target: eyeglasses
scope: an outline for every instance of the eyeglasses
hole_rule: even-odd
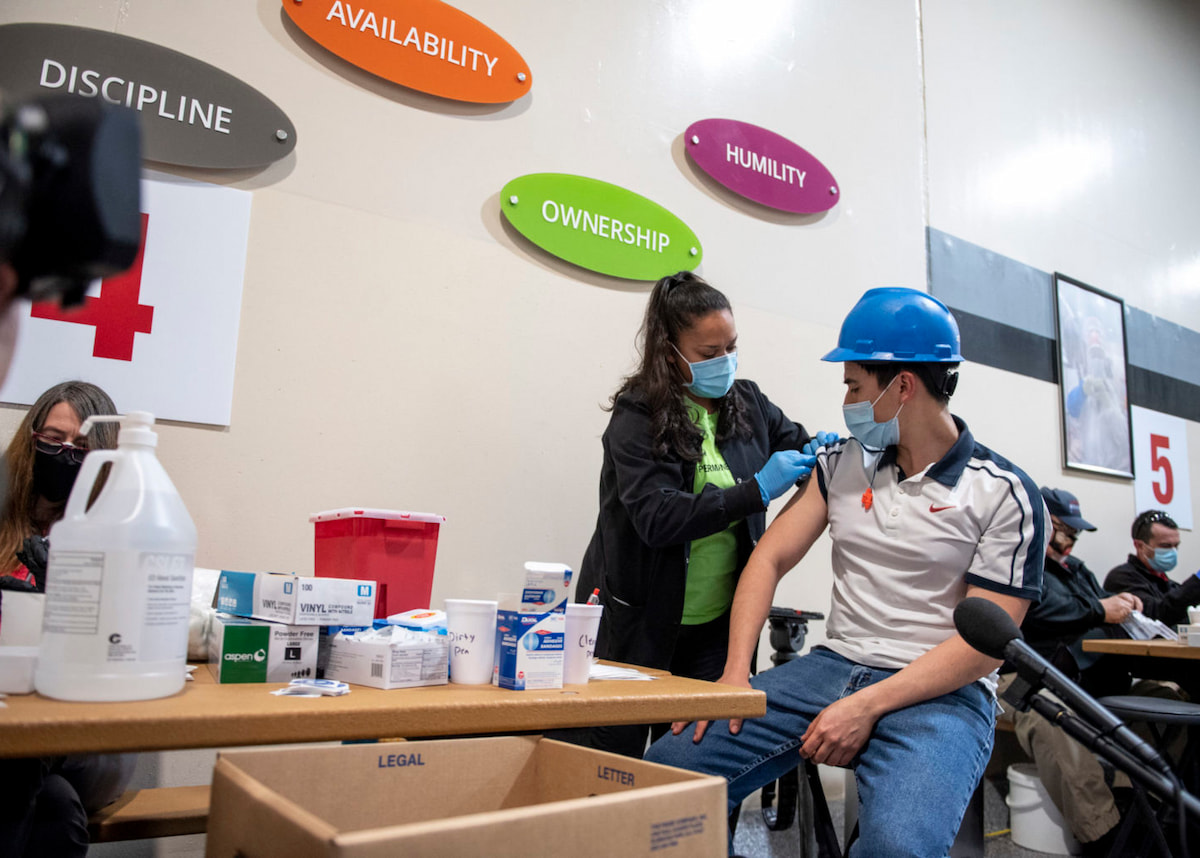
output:
[[[77,446],[38,432],[33,432],[35,448],[39,451],[51,456],[56,456],[64,453],[72,463],[81,464],[89,451],[87,446]]]

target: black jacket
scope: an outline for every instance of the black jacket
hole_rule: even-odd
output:
[[[1047,660],[1055,661],[1056,652],[1061,647],[1072,648],[1084,634],[1105,625],[1104,621],[1105,613],[1101,600],[1111,595],[1101,588],[1095,576],[1082,561],[1072,556],[1067,556],[1065,566],[1048,557],[1044,563],[1043,589],[1038,601],[1031,604],[1021,626],[1022,633],[1027,643]],[[1107,636],[1123,636],[1119,631],[1119,626],[1113,626]]]
[[[596,648],[599,657],[663,669],[670,664],[682,616],[690,541],[719,532],[738,520],[739,574],[765,527],[765,510],[755,476],[774,451],[800,449],[810,438],[802,426],[792,422],[749,380],[736,380],[735,385],[747,407],[752,436],[718,443],[718,447],[737,483],[727,490],[708,485],[698,494],[693,493],[695,466],[672,453],[660,461],[653,458],[650,408],[638,392],[622,394],[616,402],[603,439],[603,462],[600,483],[600,509],[596,528],[583,559],[575,597],[581,601],[599,587],[604,608]]]
[[[1171,626],[1188,622],[1187,608],[1191,605],[1200,604],[1200,577],[1191,574],[1183,584],[1169,579],[1157,572],[1148,568],[1134,555],[1129,555],[1127,561],[1111,570],[1105,580],[1105,588],[1113,593],[1128,592],[1137,595],[1143,602],[1142,614]]]

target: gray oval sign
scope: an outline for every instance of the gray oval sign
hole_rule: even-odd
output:
[[[183,166],[209,168],[244,168],[265,166],[291,153],[296,141],[295,128],[284,112],[257,90],[220,69],[176,51],[149,42],[104,31],[65,25],[23,23],[0,25],[0,89],[12,98],[51,93],[71,93],[87,98],[99,98],[137,110],[141,120],[144,158]]]

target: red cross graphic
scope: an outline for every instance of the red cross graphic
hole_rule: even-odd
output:
[[[141,218],[141,243],[135,260],[131,268],[120,274],[102,280],[101,293],[98,297],[86,296],[83,306],[64,311],[54,302],[42,302],[32,305],[32,317],[93,326],[96,328],[93,351],[95,357],[132,361],[135,333],[151,333],[154,307],[139,303],[139,296],[149,215],[142,213]]]

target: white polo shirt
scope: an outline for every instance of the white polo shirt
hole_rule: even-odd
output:
[[[896,447],[877,453],[868,452],[852,437],[818,452],[818,484],[826,500],[832,544],[833,592],[825,645],[850,660],[873,667],[902,668],[955,633],[952,614],[970,584],[1029,600],[1038,599],[1048,536],[1048,514],[1037,486],[1016,466],[976,442],[964,423],[955,417],[960,437],[943,458],[916,475],[904,476],[896,463]]]

